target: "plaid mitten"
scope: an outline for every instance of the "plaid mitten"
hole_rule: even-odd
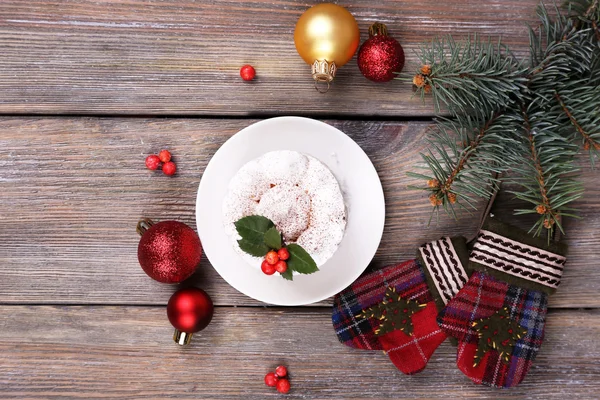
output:
[[[469,280],[466,268],[468,258],[465,238],[444,238],[419,247],[418,258],[397,265],[389,266],[361,277],[345,290],[335,296],[332,319],[336,334],[341,342],[351,347],[370,350],[384,350],[397,368],[405,374],[414,374],[423,370],[434,351],[447,337],[440,329],[436,322],[437,313],[460,289]]]
[[[547,245],[546,241],[530,237],[524,232],[489,218],[480,231],[470,253],[469,267],[475,271],[469,281],[438,315],[438,323],[445,333],[459,340],[457,363],[460,370],[476,383],[496,387],[513,387],[521,382],[529,370],[543,341],[548,295],[554,292],[559,284],[565,262],[566,246],[557,244]]]

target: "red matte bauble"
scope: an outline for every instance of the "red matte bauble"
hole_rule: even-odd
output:
[[[405,62],[405,56],[402,48],[398,41],[388,35],[385,25],[377,23],[372,25],[369,30],[370,38],[360,47],[357,60],[360,71],[367,78],[376,82],[386,82],[391,80],[395,77],[395,73],[401,72]]]
[[[212,319],[214,310],[213,302],[208,294],[199,288],[192,287],[179,290],[172,295],[167,306],[167,316],[173,327],[182,332],[190,333],[194,333],[202,330],[208,326]]]
[[[144,231],[138,246],[138,259],[141,266],[148,276],[162,283],[176,283],[181,282],[191,276],[195,271],[201,260],[202,250],[200,239],[194,230],[181,222],[173,221],[164,221],[152,225]]]

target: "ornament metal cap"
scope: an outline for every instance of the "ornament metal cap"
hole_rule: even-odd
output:
[[[136,227],[136,231],[141,237],[151,226],[155,224],[154,223],[151,219],[147,218],[144,218],[139,220],[137,225]]]
[[[382,23],[378,22],[374,22],[369,28],[369,37],[373,37],[379,35],[384,36],[388,36],[388,30],[386,25]]]
[[[178,344],[183,346],[188,345],[191,341],[193,334],[194,333],[188,333],[180,331],[176,328],[173,335],[173,340]]]
[[[314,84],[317,91],[321,93],[325,93],[330,89],[330,84],[333,80],[335,76],[337,71],[337,67],[335,62],[330,62],[325,59],[321,60],[314,60],[312,67],[312,75],[315,82]],[[319,82],[323,82],[327,83],[327,87],[325,90],[321,90],[318,84]]]

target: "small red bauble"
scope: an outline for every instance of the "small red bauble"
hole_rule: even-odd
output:
[[[275,264],[275,269],[278,273],[282,274],[286,272],[287,270],[287,264],[285,261],[281,260]]]
[[[194,230],[181,222],[173,221],[165,221],[154,224],[150,219],[143,219],[138,224],[137,231],[142,235],[138,247],[138,260],[145,273],[153,279],[163,283],[178,283],[186,279],[194,273],[201,260],[202,250],[200,239]]]
[[[175,174],[176,172],[176,164],[170,161],[163,164],[162,170],[165,175],[171,176]]]
[[[275,371],[275,373],[279,378],[283,378],[287,376],[287,370],[285,366],[278,366]]]
[[[272,250],[266,254],[265,259],[269,264],[274,265],[279,261],[278,253]]]
[[[271,264],[266,260],[264,260],[261,265],[261,269],[264,274],[268,275],[272,275],[276,272],[276,268],[275,265]]]
[[[172,295],[167,306],[167,315],[169,320],[175,329],[174,340],[180,344],[188,344],[191,338],[192,334],[202,330],[208,326],[212,319],[214,310],[214,306],[209,294],[198,288],[192,287],[179,290]]]
[[[290,383],[288,379],[279,379],[277,382],[276,387],[277,391],[281,393],[286,394],[290,391],[290,387],[291,387]]]
[[[359,50],[357,60],[360,71],[367,78],[376,82],[386,82],[392,80],[397,72],[401,71],[405,62],[405,58],[403,50],[398,41],[388,35],[387,28],[384,24],[376,23],[369,28],[369,39],[363,43]]]
[[[252,81],[255,77],[256,73],[254,68],[250,65],[245,65],[241,67],[240,71],[240,75],[244,81]]]
[[[280,260],[288,260],[290,255],[288,250],[285,248],[281,248],[277,253]]]
[[[156,155],[150,155],[146,158],[145,163],[146,167],[151,170],[156,170],[158,167],[160,163],[160,158]]]
[[[167,150],[161,150],[158,155],[159,158],[161,162],[166,163],[170,161],[171,159],[171,153]]]
[[[271,372],[267,374],[266,375],[264,379],[266,385],[270,387],[274,387],[276,386],[278,381],[278,377],[272,372]]]

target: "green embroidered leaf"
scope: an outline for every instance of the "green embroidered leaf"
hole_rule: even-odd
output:
[[[260,244],[264,244],[264,238],[265,234],[274,224],[272,221],[265,217],[257,215],[253,215],[242,218],[235,223],[235,226],[238,233],[245,241],[256,245]]]
[[[280,275],[285,279],[291,281],[293,280],[293,274],[291,268],[287,267],[289,268],[283,273]]]
[[[289,244],[287,248],[290,254],[290,257],[287,261],[288,267],[288,271],[295,271],[302,274],[311,274],[319,270],[315,262],[312,258],[300,245],[296,244]]]
[[[238,240],[238,242],[241,249],[245,252],[256,257],[264,257],[270,249],[264,242],[257,243],[244,239]]]
[[[472,322],[471,326],[476,331],[479,338],[478,346],[475,354],[473,367],[477,367],[487,352],[491,350],[496,350],[501,358],[506,364],[510,364],[510,360],[515,344],[522,338],[526,336],[527,330],[516,321],[510,318],[510,312],[508,308],[504,307],[491,316]]]
[[[264,234],[264,242],[269,248],[277,250],[281,249],[282,245],[282,240],[281,235],[277,228],[273,226]]]
[[[378,320],[380,325],[375,331],[375,336],[381,336],[399,329],[406,335],[411,336],[413,332],[413,327],[412,316],[426,307],[426,304],[421,304],[416,301],[402,298],[396,291],[394,287],[388,287],[386,290],[384,300],[372,307],[364,310],[356,317],[362,319],[367,319],[372,318]]]

